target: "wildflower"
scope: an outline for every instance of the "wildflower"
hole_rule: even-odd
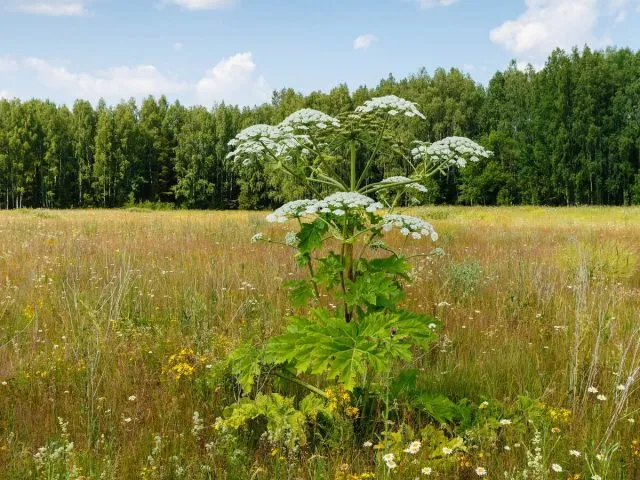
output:
[[[132,402],[136,401],[137,397],[134,395],[132,395],[128,397],[128,401]]]
[[[394,95],[387,95],[389,96],[378,97],[367,101],[361,106],[356,109],[356,113],[370,113],[378,111],[386,113],[391,116],[402,114],[408,117],[418,117],[424,120],[425,116],[417,110],[417,104],[398,97]]]
[[[364,210],[369,213],[373,213],[383,208],[382,204],[365,195],[355,192],[337,192],[315,203],[314,205],[309,205],[307,209],[307,213],[315,213],[339,216],[344,216],[348,211],[355,210]]]
[[[298,238],[296,233],[294,232],[287,232],[285,235],[284,242],[287,246],[294,247],[298,244]]]
[[[414,160],[420,161],[426,158],[444,165],[457,166],[462,168],[466,166],[467,161],[478,162],[481,158],[487,158],[491,156],[491,152],[469,139],[462,137],[449,137],[430,144],[418,141],[413,143],[417,146],[411,150],[411,154]]]
[[[561,432],[561,429],[557,427],[552,427],[551,430],[552,433],[557,434]]]
[[[479,409],[486,409],[489,405],[490,404],[486,401],[484,401],[480,404]]]
[[[127,417],[122,420],[126,423],[129,423],[133,420],[129,417]]]
[[[419,441],[414,441],[410,443],[410,445],[403,451],[406,453],[413,454],[417,454],[420,450],[421,446],[421,442]]]
[[[582,453],[576,450],[570,450],[569,453],[570,455],[576,457],[580,457]]]
[[[508,419],[501,419],[499,423],[504,426],[511,425],[512,423],[512,421]]]
[[[602,401],[606,401],[607,399],[607,397],[605,395],[601,394],[596,396],[597,400]]]
[[[393,214],[383,215],[382,226],[383,230],[387,232],[391,231],[394,227],[400,229],[400,231],[405,237],[412,233],[412,237],[416,239],[420,239],[424,236],[430,236],[433,242],[438,240],[438,235],[432,225],[416,217],[405,215]]]
[[[591,480],[602,480],[602,477],[600,475],[596,474],[594,474],[593,476],[592,474]]]
[[[488,475],[487,474],[487,470],[483,467],[477,467],[475,470],[476,475],[480,476],[480,477]]]
[[[444,447],[442,449],[442,453],[447,456],[452,454],[453,452],[452,448]]]
[[[382,184],[400,184],[400,186],[408,189],[412,189],[422,193],[427,193],[428,189],[417,181],[403,176],[393,176],[385,179],[380,182]]]
[[[260,232],[259,232],[254,235],[253,235],[251,239],[251,243],[255,244],[264,239],[264,234]]]
[[[383,459],[386,464],[387,468],[391,470],[397,467],[397,465],[395,461],[394,462],[395,456],[393,453],[388,453],[383,456]]]
[[[511,447],[507,445],[506,445],[503,447],[505,451],[510,451],[511,449]]]
[[[622,384],[618,384],[620,385],[617,385],[616,390],[620,391],[624,391],[626,390],[626,386]]]
[[[267,222],[272,223],[284,223],[289,219],[296,218],[300,218],[310,214],[313,209],[318,202],[315,200],[304,200],[297,200],[284,204],[266,217]]]
[[[594,394],[598,393],[598,389],[596,387],[592,386],[589,386],[587,390],[588,393],[592,393]]]
[[[423,467],[421,471],[422,474],[428,476],[432,474],[432,468],[430,467]]]
[[[350,406],[345,409],[345,411],[346,415],[353,418],[357,417],[359,413],[359,408],[352,406]]]
[[[556,463],[555,463],[551,465],[551,469],[555,472],[558,473],[563,472],[563,470],[562,466]]]
[[[370,441],[365,441],[363,445],[365,448],[369,448],[372,447],[373,443]]]

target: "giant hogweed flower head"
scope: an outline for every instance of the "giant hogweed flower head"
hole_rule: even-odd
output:
[[[249,127],[243,130],[233,139],[229,142],[229,146],[234,147],[234,150],[227,155],[227,158],[234,158],[242,161],[243,165],[249,165],[255,157],[263,156],[268,153],[278,157],[283,156],[290,151],[304,145],[307,139],[303,136],[299,135],[294,135],[290,132],[285,131],[278,126],[273,126],[262,124],[257,124]]]
[[[379,112],[386,113],[391,116],[403,115],[407,117],[418,117],[424,120],[425,116],[417,109],[417,104],[393,95],[387,95],[389,96],[377,97],[367,101],[361,106],[355,109],[357,113],[374,113]]]
[[[403,184],[402,186],[406,188],[412,189],[422,193],[428,193],[428,188],[421,184],[416,180],[411,179],[407,177],[401,176],[393,176],[384,179],[379,183],[384,184]]]
[[[394,214],[388,214],[383,216],[382,221],[382,227],[384,231],[389,232],[396,227],[403,235],[408,236],[410,235],[413,239],[419,240],[424,236],[429,236],[433,241],[437,241],[438,235],[433,226],[427,222],[416,217],[406,215]]]
[[[348,212],[352,210],[364,210],[369,213],[373,213],[383,208],[382,204],[367,196],[356,192],[337,192],[319,201],[307,210],[311,213],[330,214],[337,216],[343,216]]]
[[[416,146],[411,151],[411,155],[414,160],[419,161],[427,159],[449,166],[457,166],[462,168],[466,166],[467,161],[476,162],[480,161],[480,158],[487,158],[491,156],[491,152],[468,138],[455,136],[446,138],[430,144],[418,141],[414,142]]]
[[[304,200],[297,200],[284,204],[266,217],[267,222],[272,223],[285,223],[288,219],[301,218],[309,215],[314,206],[318,203],[316,200]]]
[[[310,128],[326,129],[329,125],[336,127],[340,127],[340,123],[337,119],[317,110],[311,109],[302,109],[293,113],[283,120],[279,126],[280,129],[284,131],[301,130],[307,130]]]

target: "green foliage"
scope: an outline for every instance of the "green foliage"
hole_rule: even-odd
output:
[[[342,317],[336,317],[326,310],[314,309],[309,318],[297,317],[292,318],[284,333],[269,340],[266,345],[266,361],[276,364],[286,364],[298,374],[309,373],[316,375],[324,375],[330,380],[338,379],[348,390],[353,390],[366,374],[377,376],[386,374],[394,360],[410,361],[412,357],[412,346],[427,348],[435,337],[436,321],[430,317],[409,312],[377,312],[364,316],[356,322],[346,323]]]
[[[260,418],[264,418],[266,422],[266,430],[272,443],[283,446],[292,450],[297,447],[307,445],[306,426],[308,421],[315,421],[319,414],[330,417],[330,412],[322,400],[310,394],[300,402],[299,408],[295,407],[293,399],[276,393],[267,395],[259,393],[254,399],[243,398],[238,404],[226,408],[224,414],[224,420],[218,421],[216,425],[216,429],[230,429],[237,430]]]
[[[348,121],[353,106],[373,97],[392,94],[417,102],[427,121],[407,124],[403,129],[385,133],[379,155],[367,170],[363,183],[370,184],[388,176],[410,174],[412,169],[402,162],[396,143],[414,140],[435,140],[454,135],[480,138],[496,155],[460,172],[425,180],[429,192],[404,195],[401,202],[408,205],[414,196],[427,202],[493,205],[532,204],[566,205],[587,204],[623,205],[640,202],[640,113],[640,53],[625,49],[554,51],[540,71],[518,69],[515,62],[493,76],[486,89],[458,70],[437,69],[432,75],[423,70],[402,80],[386,79],[374,88],[361,88],[351,93],[343,84],[326,94],[314,92],[306,96],[290,90],[274,92],[274,102],[247,109],[221,104],[210,110],[202,107],[188,108],[177,102],[170,105],[165,97],[144,99],[140,105],[127,101],[111,107],[102,102],[95,108],[83,99],[75,102],[72,109],[45,101],[0,100],[0,208],[121,207],[133,196],[134,202],[167,202],[189,208],[235,208],[258,209],[314,194],[311,188],[270,165],[258,162],[240,169],[225,160],[229,142],[242,127],[258,123],[275,124],[300,108],[313,108],[344,118],[338,133],[340,140],[356,139],[361,146],[374,145],[383,119],[372,117]],[[325,174],[344,169],[340,155],[323,158]]]

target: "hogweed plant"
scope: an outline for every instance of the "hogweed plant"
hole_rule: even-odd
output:
[[[402,309],[403,287],[408,281],[412,258],[439,253],[439,248],[412,257],[383,243],[385,236],[397,232],[408,242],[435,242],[439,238],[432,225],[422,219],[396,212],[405,198],[417,192],[425,192],[424,182],[432,176],[489,157],[491,153],[467,138],[451,137],[432,143],[417,141],[403,142],[399,131],[402,121],[419,121],[425,118],[413,103],[394,96],[386,96],[367,101],[353,112],[336,118],[315,110],[304,109],[292,114],[277,126],[255,125],[240,132],[229,144],[235,149],[229,155],[241,168],[256,162],[269,162],[315,197],[288,202],[266,217],[269,223],[295,225],[282,239],[274,239],[263,233],[256,234],[251,241],[286,245],[293,249],[297,264],[307,271],[306,278],[287,282],[292,305],[307,313],[293,316],[282,334],[269,339],[262,348],[242,344],[230,357],[231,369],[242,389],[244,399],[227,411],[226,419],[218,422],[218,428],[236,428],[261,415],[267,418],[269,436],[290,446],[304,444],[304,424],[318,414],[335,412],[337,403],[325,386],[333,384],[344,390],[343,397],[359,399],[345,414],[375,424],[381,419],[385,433],[389,422],[391,370],[394,365],[410,363],[416,351],[427,350],[436,337],[441,323],[428,315]],[[255,393],[256,379],[265,377],[287,379],[311,392],[300,403],[285,399],[279,394]],[[409,176],[395,176],[371,182],[377,159],[401,155],[406,161]],[[260,380],[261,390],[276,390],[276,384]],[[376,398],[383,407],[382,411],[371,406]]]

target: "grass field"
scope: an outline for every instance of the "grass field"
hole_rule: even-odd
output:
[[[362,473],[375,471],[374,454],[354,432],[328,438],[314,451],[303,449],[287,455],[224,438],[212,426],[224,407],[234,402],[234,394],[218,367],[236,345],[249,340],[258,344],[281,330],[290,308],[281,281],[300,274],[288,250],[248,241],[255,232],[281,228],[265,224],[263,212],[95,211],[13,211],[0,213],[0,479],[56,478],[134,479],[139,478],[277,478],[368,478]],[[478,424],[464,433],[468,447],[453,469],[418,475],[427,478],[478,478],[480,466],[488,472],[485,478],[531,479],[568,478],[640,479],[640,208],[463,208],[417,208],[413,213],[433,221],[445,255],[416,261],[407,300],[410,307],[441,318],[446,329],[428,357],[415,360],[421,386],[493,412],[502,424]],[[545,415],[549,422],[536,438],[528,420]],[[391,478],[416,478],[401,468]]]

